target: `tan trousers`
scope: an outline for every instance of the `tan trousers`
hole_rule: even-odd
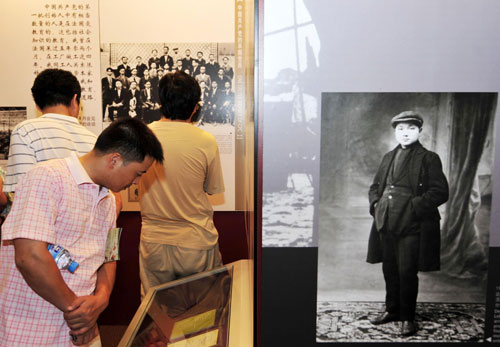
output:
[[[209,270],[222,265],[222,260],[218,244],[211,249],[207,250],[201,250],[186,248],[170,245],[153,243],[141,241],[139,249],[139,257],[141,288],[141,297],[142,299],[151,287],[169,282],[184,277],[197,273]]]

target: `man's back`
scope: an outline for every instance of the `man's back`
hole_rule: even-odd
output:
[[[152,239],[181,244],[185,247],[199,248],[203,249],[214,245],[217,240],[217,232],[213,224],[212,217],[213,211],[205,193],[216,194],[224,191],[222,172],[217,144],[213,135],[198,128],[189,123],[179,122],[155,122],[149,126],[157,136],[162,145],[166,160],[163,165],[155,165],[141,178],[140,185],[141,212],[143,219],[142,239]]]
[[[15,191],[19,179],[32,167],[37,163],[52,159],[68,157],[73,151],[80,155],[90,152],[93,147],[97,136],[80,124],[76,118],[52,113],[47,113],[40,117],[22,122],[16,126],[11,135],[7,172],[3,190],[7,192]]]

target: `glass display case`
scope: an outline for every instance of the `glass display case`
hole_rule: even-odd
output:
[[[241,260],[209,271],[197,274],[151,288],[143,300],[120,342],[119,346],[170,346],[174,347],[189,346],[207,347],[212,346],[250,346],[254,343],[252,337],[253,325],[253,316],[250,309],[244,307],[251,308],[252,292],[250,285],[252,263],[248,260]]]

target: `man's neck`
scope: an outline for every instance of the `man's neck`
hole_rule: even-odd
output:
[[[53,113],[68,116],[72,117],[77,118],[78,115],[75,115],[71,114],[71,109],[64,105],[60,104],[58,105],[45,107],[45,108],[41,110],[42,112],[42,114]]]
[[[416,144],[418,141],[418,140],[408,145],[404,145],[400,144],[401,148],[404,150],[410,149],[411,148],[416,145]]]
[[[192,124],[191,120],[191,116],[190,118],[186,120],[178,119],[173,120],[169,118],[162,116],[160,120],[160,121],[164,122],[168,122],[185,123],[190,123]]]
[[[102,185],[97,182],[96,181],[96,177],[98,177],[99,173],[99,160],[101,160],[104,158],[96,156],[94,152],[92,151],[91,151],[78,158],[82,166],[93,182],[97,184],[102,188]]]

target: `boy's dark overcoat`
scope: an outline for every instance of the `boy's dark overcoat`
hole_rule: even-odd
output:
[[[438,206],[448,201],[448,184],[443,172],[440,158],[437,154],[424,148],[418,141],[414,146],[409,163],[409,178],[413,196],[407,208],[413,210],[403,214],[409,218],[416,218],[420,223],[419,271],[434,271],[440,269],[440,218]],[[383,194],[389,169],[399,146],[387,153],[383,158],[372,185],[369,191],[370,215],[374,216],[375,204]],[[367,263],[378,263],[382,261],[382,253],[379,234],[373,222],[369,239],[367,259]],[[409,223],[409,220],[401,220],[401,223]]]

